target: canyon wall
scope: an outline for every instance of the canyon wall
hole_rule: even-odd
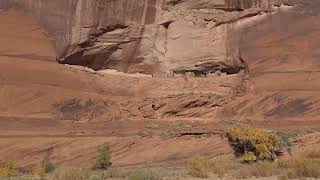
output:
[[[205,75],[219,71],[229,74],[236,73],[245,68],[238,49],[238,30],[241,26],[240,20],[250,17],[260,15],[266,12],[270,12],[274,1],[268,0],[107,0],[19,0],[10,0],[17,7],[30,11],[45,27],[55,40],[58,61],[62,63],[86,66],[96,70],[105,69],[115,69],[129,73],[139,72],[156,76],[170,76],[177,74]]]
[[[0,3],[0,10],[4,10],[9,8],[9,3],[10,5],[9,0],[1,0]]]

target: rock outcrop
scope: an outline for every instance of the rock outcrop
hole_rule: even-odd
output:
[[[10,6],[9,0],[3,0],[1,1],[0,2],[0,10],[4,10],[9,8],[10,7],[9,4]]]
[[[15,6],[29,10],[37,17],[55,39],[58,61],[62,63],[85,66],[96,70],[107,69],[116,69],[128,73],[136,72],[155,75],[189,74],[196,75],[205,75],[213,72],[220,71],[229,74],[237,73],[246,67],[241,59],[238,49],[238,36],[239,20],[258,15],[270,11],[274,1],[266,0],[110,0],[106,1],[92,0],[17,0],[12,0]]]

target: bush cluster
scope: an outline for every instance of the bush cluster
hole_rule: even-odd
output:
[[[8,162],[4,163],[4,164],[0,166],[0,177],[12,177],[17,176],[17,174],[18,172],[16,167],[14,163],[10,162]]]
[[[261,129],[255,127],[244,125],[231,125],[227,127],[227,136],[231,145],[232,145],[235,150],[236,155],[242,157],[244,162],[250,162],[260,160],[273,160],[280,154],[284,144],[280,137],[279,137],[274,133],[265,131]]]

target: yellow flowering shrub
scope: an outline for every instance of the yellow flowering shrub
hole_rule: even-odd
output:
[[[17,176],[17,170],[15,164],[11,162],[8,162],[6,163],[0,167],[0,177],[12,177]]]
[[[271,132],[267,132],[259,128],[254,127],[246,125],[231,125],[226,128],[227,132],[227,136],[231,145],[234,147],[236,155],[241,157],[246,162],[254,161],[259,160],[274,160],[279,153],[280,155],[283,144],[282,140],[275,134]]]

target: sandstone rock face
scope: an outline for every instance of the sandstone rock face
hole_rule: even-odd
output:
[[[270,11],[274,2],[269,0],[111,0],[107,1],[89,0],[10,0],[15,6],[31,11],[55,39],[58,59],[61,63],[86,66],[96,70],[105,69],[115,69],[129,73],[136,72],[155,75],[166,75],[190,73],[194,75],[204,75],[218,71],[230,74],[236,73],[245,68],[238,49],[238,29],[243,25],[238,21]]]
[[[8,9],[10,4],[9,5],[9,0],[3,0],[1,1],[0,2],[0,10]]]

